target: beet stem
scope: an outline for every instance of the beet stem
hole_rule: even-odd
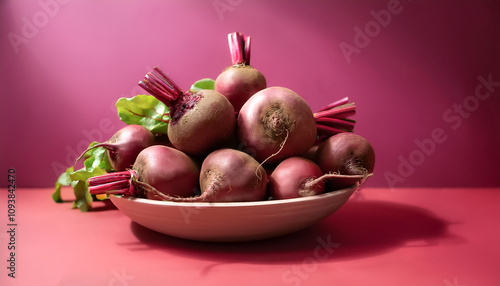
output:
[[[131,173],[127,171],[120,171],[122,172],[117,172],[109,173],[104,175],[93,177],[88,179],[88,182],[89,186],[95,186],[112,182],[119,180],[127,180],[131,178]]]
[[[228,34],[228,38],[229,48],[231,56],[231,61],[233,65],[250,65],[250,37],[237,32]]]
[[[322,181],[333,178],[358,178],[359,176],[359,182],[362,183],[368,179],[369,177],[373,176],[373,173],[368,173],[366,172],[362,175],[341,175],[337,173],[331,173],[325,174],[315,179],[311,180],[306,183],[304,188],[306,189],[310,189],[311,188]]]
[[[120,189],[128,188],[130,185],[130,181],[128,180],[118,180],[120,181],[115,181],[107,183],[103,183],[98,185],[93,186],[89,186],[89,192],[92,194],[100,194],[115,190]]]
[[[354,122],[343,119],[333,118],[329,118],[325,117],[323,118],[319,117],[321,118],[316,118],[316,123],[320,125],[333,127],[337,127],[349,130],[353,130],[355,124]]]
[[[156,72],[156,76],[160,79],[171,89],[177,94],[183,95],[183,90],[171,79],[161,70],[157,67],[153,67],[153,72]]]
[[[79,157],[75,159],[75,163],[76,163],[82,159],[85,155],[88,152],[96,148],[101,147],[111,151],[115,150],[115,145],[107,142],[102,142],[104,143],[100,143],[88,148],[82,152],[82,153]]]
[[[137,193],[137,189],[134,186],[137,176],[134,170],[127,170],[125,171],[109,173],[103,175],[92,177],[87,180],[89,186],[89,190],[90,194],[113,194],[134,195]]]
[[[316,123],[318,136],[317,142],[320,142],[336,134],[344,132],[352,132],[357,121],[347,118],[356,114],[356,107],[354,103],[348,103],[348,97],[343,98],[330,104],[314,114],[314,118],[316,119]]]
[[[171,114],[175,114],[176,108],[179,102],[183,100],[186,94],[182,89],[162,71],[158,67],[154,67],[152,71],[147,73],[144,79],[139,82],[139,86],[140,86],[152,95],[157,99],[169,107]]]
[[[251,37],[249,36],[248,35],[245,39],[244,56],[244,60],[246,65],[250,65],[250,55],[251,41]]]
[[[318,112],[314,114],[314,118],[328,117],[341,118],[345,118],[351,116],[355,114],[356,107],[353,103],[350,103],[331,109]]]
[[[335,102],[331,103],[328,105],[320,109],[319,112],[331,109],[348,103],[348,97],[345,97]]]
[[[346,130],[340,129],[333,127],[323,125],[319,124],[317,124],[318,133],[324,134],[323,133],[331,135],[334,135],[339,133],[348,132],[352,132]]]

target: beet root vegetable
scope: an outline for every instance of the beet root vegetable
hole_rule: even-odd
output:
[[[329,179],[328,185],[335,189],[343,188],[351,185],[367,177],[372,175],[375,164],[375,153],[373,147],[366,139],[359,135],[354,133],[339,133],[330,137],[318,147],[315,156],[318,166],[326,173],[333,173],[339,175],[336,179]]]
[[[266,79],[261,72],[250,65],[250,36],[245,36],[242,34],[236,32],[228,35],[229,46],[231,55],[232,66],[227,67],[216,79],[214,89],[224,95],[232,104],[236,112],[238,112],[246,101],[255,93],[267,87]]]
[[[256,160],[263,163],[277,163],[288,157],[297,156],[307,152],[313,145],[316,139],[316,125],[314,116],[308,104],[296,93],[288,88],[280,87],[269,87],[256,93],[245,103],[240,111],[238,118],[238,134],[240,141],[244,144],[247,149],[255,155]]]
[[[110,164],[115,171],[122,171],[132,167],[139,153],[144,149],[154,144],[155,142],[155,138],[153,133],[144,127],[139,125],[128,125],[115,133],[108,141],[94,145],[83,152],[81,156],[76,160],[78,161],[89,151],[96,148],[101,147],[105,148],[107,150],[107,154]]]
[[[297,198],[317,195],[325,192],[325,181],[332,179],[335,180],[343,179],[344,176],[332,173],[325,174],[317,164],[310,160],[303,157],[290,157],[278,164],[269,177],[268,190],[269,196],[273,199],[284,199]]]
[[[269,179],[268,190],[269,196],[275,199],[285,199],[309,196],[323,193],[325,188],[323,179],[319,179],[323,174],[322,170],[313,162],[307,159],[299,157],[291,157],[282,161],[274,170],[271,174]]]
[[[256,160],[246,153],[233,149],[226,148],[217,150],[209,154],[202,163],[200,174],[200,179],[201,195],[187,198],[174,197],[161,194],[156,194],[158,198],[169,201],[184,202],[244,202],[264,200],[266,198],[268,178],[264,169]]]
[[[236,65],[227,68],[216,78],[215,85],[215,90],[226,96],[233,105],[236,112],[238,112],[246,101],[254,94],[262,89],[266,88],[267,84],[263,75],[256,69],[250,66],[244,65]]]
[[[301,156],[303,157],[310,160],[314,162],[316,158],[316,153],[319,147],[320,143],[316,142],[304,155]]]
[[[220,93],[213,90],[201,90],[193,93],[192,91],[184,92],[164,73],[157,66],[138,84],[160,101],[169,107],[171,116],[167,131],[169,140],[174,147],[191,155],[205,155],[222,145],[234,135],[236,124],[236,119],[234,109],[229,100]]]
[[[160,193],[166,195],[184,197],[192,196],[198,188],[199,170],[195,164],[188,155],[176,149],[161,145],[154,145],[143,150],[139,154],[131,170],[119,172],[110,173],[88,179],[90,194],[120,194],[132,196],[145,197],[151,199],[159,199],[155,194]]]

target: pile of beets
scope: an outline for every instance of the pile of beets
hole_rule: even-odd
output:
[[[120,130],[108,141],[94,146],[106,148],[107,155],[114,171],[88,179],[90,194],[119,194],[158,200],[182,202],[236,202],[294,198],[314,195],[345,188],[362,181],[373,174],[375,159],[374,150],[367,140],[352,132],[354,121],[346,118],[354,113],[354,106],[343,99],[333,103],[314,114],[304,99],[291,89],[275,86],[267,88],[266,79],[262,73],[250,65],[250,38],[239,33],[230,33],[228,37],[232,63],[216,78],[214,90],[184,91],[157,66],[140,81],[139,85],[170,109],[170,120],[168,124],[167,142],[158,143],[154,134],[141,125],[128,125]]]

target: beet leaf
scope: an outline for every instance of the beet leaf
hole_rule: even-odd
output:
[[[119,98],[116,104],[118,115],[121,121],[122,121],[129,125],[134,124],[140,125],[146,128],[155,134],[166,134],[169,121],[170,121],[170,112],[168,107],[151,95],[138,95],[131,98]]]
[[[204,78],[197,81],[191,86],[190,91],[194,93],[195,93],[200,90],[214,90],[215,82],[213,79],[208,78]]]
[[[73,204],[73,208],[78,208],[80,211],[85,212],[89,211],[92,207],[92,203],[97,197],[90,195],[88,188],[87,179],[113,171],[106,154],[106,151],[102,146],[88,151],[85,155],[85,160],[82,168],[75,171],[75,166],[68,167],[64,173],[60,175],[55,184],[55,190],[52,195],[53,200],[58,203],[65,202],[61,196],[61,188],[64,186],[72,186],[75,197]],[[99,142],[92,142],[89,147],[95,146]]]

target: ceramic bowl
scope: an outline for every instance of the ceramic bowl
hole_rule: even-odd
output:
[[[205,202],[201,203],[157,201],[143,198],[111,196],[110,198],[117,208],[133,221],[145,227],[170,236],[191,240],[204,241],[230,242],[258,240],[280,236],[304,229],[320,221],[336,211],[347,201],[359,185],[353,185],[353,187],[308,197],[289,199],[248,202],[214,203]]]

